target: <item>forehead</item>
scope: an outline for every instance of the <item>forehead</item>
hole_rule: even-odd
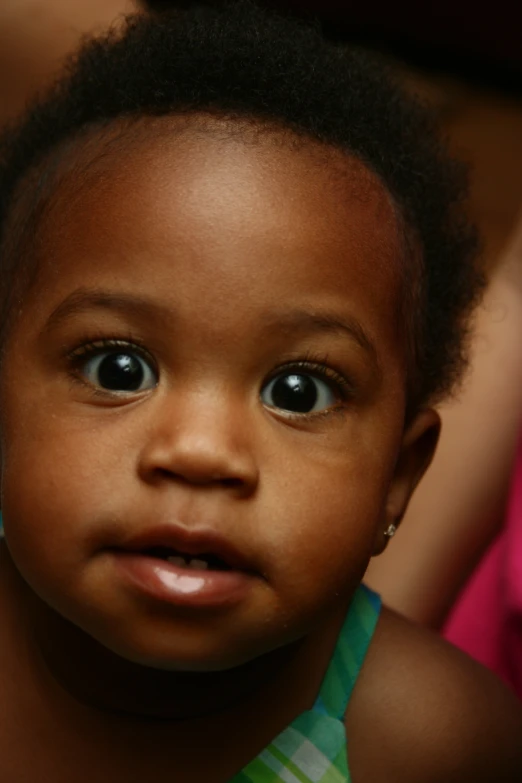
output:
[[[70,149],[57,165],[56,190],[39,228],[39,282],[58,299],[79,281],[105,278],[129,283],[152,279],[165,291],[190,280],[207,294],[229,298],[254,289],[259,309],[275,302],[283,307],[289,298],[310,299],[310,305],[342,301],[367,321],[370,329],[386,332],[396,352],[399,330],[398,316],[403,248],[399,223],[391,197],[378,178],[359,161],[336,150],[282,130],[208,118],[160,118],[90,136]]]

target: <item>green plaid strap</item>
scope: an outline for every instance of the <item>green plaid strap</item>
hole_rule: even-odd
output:
[[[380,597],[364,585],[361,585],[355,594],[341,631],[332,659],[322,683],[314,709],[343,721],[352,691],[363,663],[380,614],[381,604]]]
[[[314,708],[302,714],[236,776],[230,783],[350,783],[347,758],[345,729],[343,719],[346,707],[375,629],[380,611],[380,598],[366,587],[360,586],[354,597],[339,637],[338,643],[324,679]]]

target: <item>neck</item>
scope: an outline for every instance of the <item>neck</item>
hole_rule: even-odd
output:
[[[46,605],[27,585],[12,562],[5,543],[1,542],[0,572],[3,584],[0,588],[15,597],[17,615],[23,621],[36,665],[44,666],[44,673],[75,701],[101,712],[144,722],[186,720],[215,715],[266,701],[269,693],[296,705],[296,713],[311,707],[335,642],[341,618],[319,633],[255,659],[241,666],[227,671],[203,673],[172,672],[150,668],[126,660],[106,648]]]
[[[293,668],[294,661],[300,654],[300,644],[279,649],[231,670],[214,672],[173,672],[146,667],[121,658],[44,605],[32,618],[35,643],[48,671],[56,682],[77,701],[101,711],[144,720],[184,720],[204,717],[228,710],[241,703],[255,698],[257,690]]]

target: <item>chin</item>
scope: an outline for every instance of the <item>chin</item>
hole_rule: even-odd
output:
[[[215,640],[191,639],[185,638],[181,646],[179,637],[169,640],[164,636],[155,642],[149,637],[146,640],[144,632],[141,639],[117,639],[104,637],[96,639],[106,649],[130,663],[163,671],[200,673],[223,672],[245,665],[263,655],[267,650],[242,646],[238,650],[233,643],[224,641],[218,646]]]

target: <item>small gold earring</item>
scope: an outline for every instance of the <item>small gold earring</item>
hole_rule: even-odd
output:
[[[393,538],[397,530],[397,526],[394,524],[392,522],[384,532],[384,536],[389,539]]]

